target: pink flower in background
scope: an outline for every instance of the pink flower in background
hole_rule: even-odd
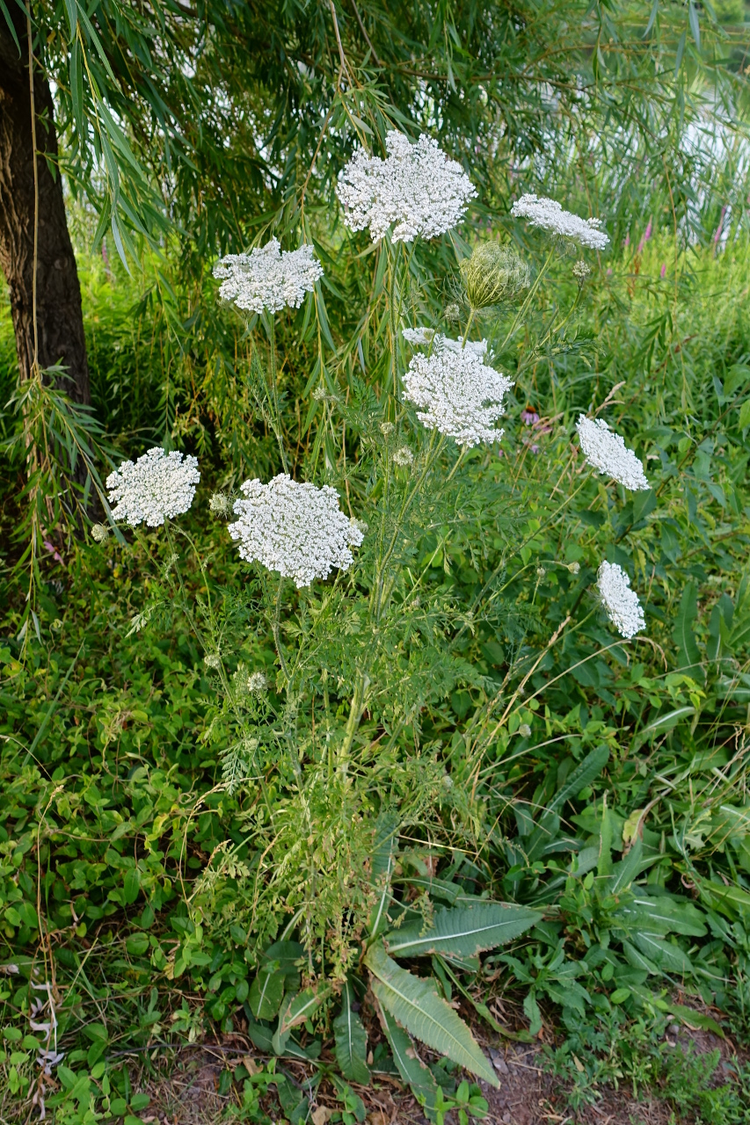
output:
[[[661,267],[660,275],[661,279],[664,279],[666,275],[666,265],[664,262]]]
[[[652,221],[650,218],[646,228],[646,229],[637,249],[638,254],[642,253],[645,243],[650,239],[652,232]]]
[[[630,237],[628,232],[625,237],[624,242],[624,246],[629,246],[630,242]]]
[[[58,552],[54,545],[49,541],[44,541],[44,546],[47,551],[52,554],[54,560],[62,564],[63,560],[61,556]]]
[[[540,421],[539,415],[534,411],[527,409],[521,413],[521,420],[528,426],[536,424]]]

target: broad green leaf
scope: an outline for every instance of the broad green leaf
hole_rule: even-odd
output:
[[[615,895],[628,888],[634,880],[643,869],[642,851],[643,847],[642,840],[639,836],[635,841],[628,854],[624,859],[614,865],[608,885],[608,893]]]
[[[269,972],[261,969],[256,976],[250,989],[249,998],[249,1003],[254,1016],[258,1019],[268,1020],[273,1018],[279,1010],[284,992],[284,972],[276,971]]]
[[[446,1001],[439,997],[433,982],[416,977],[402,969],[388,956],[382,944],[378,942],[371,946],[364,960],[371,972],[373,993],[382,1006],[411,1034],[439,1053],[447,1056],[460,1065],[494,1086],[500,1085],[495,1074],[469,1029]]]
[[[747,399],[742,405],[740,409],[738,422],[739,428],[744,430],[750,426],[750,399]]]
[[[421,921],[409,923],[385,936],[384,941],[390,954],[399,957],[410,957],[440,954],[447,956],[469,957],[503,944],[519,936],[541,920],[542,913],[526,907],[499,903],[488,903],[483,905],[446,909],[435,912],[432,925],[426,933]]]
[[[623,940],[622,944],[624,953],[627,961],[633,968],[652,974],[659,974],[660,971],[655,964],[636,949],[634,945],[627,940]]]
[[[438,1087],[430,1069],[418,1059],[409,1035],[401,1028],[387,1010],[380,1004],[376,1004],[377,1013],[392,1052],[395,1064],[403,1081],[408,1084],[417,1099],[424,1107],[428,1117],[433,1119]]]
[[[701,891],[707,894],[716,908],[725,910],[728,906],[732,911],[742,910],[750,911],[750,893],[736,884],[726,885],[710,880],[702,880],[700,884]]]
[[[633,935],[633,942],[650,960],[662,970],[687,975],[693,972],[692,965],[686,954],[676,945],[662,937],[651,933],[638,933]]]
[[[367,1036],[358,1013],[354,1012],[352,1007],[354,998],[351,983],[347,980],[342,987],[342,1004],[340,1013],[333,1023],[336,1058],[340,1069],[345,1078],[363,1085],[369,1084],[370,1072],[366,1062],[367,1052]]]
[[[721,1038],[725,1038],[725,1033],[719,1024],[709,1016],[705,1014],[692,1009],[683,1005],[669,1003],[669,1012],[686,1024],[712,1032]]]
[[[332,990],[330,986],[325,983],[315,988],[308,988],[290,998],[283,1008],[279,1020],[279,1030],[282,1034],[305,1022],[316,1009],[330,994]]]
[[[682,936],[705,936],[706,930],[702,917],[695,907],[687,903],[682,904],[666,898],[638,898],[633,902],[621,908],[617,914],[618,924],[624,924],[633,933],[637,931],[660,935],[675,931]]]
[[[662,736],[672,730],[682,720],[695,714],[695,707],[685,705],[659,716],[636,734],[631,743],[631,753],[636,752],[642,745],[656,737]]]
[[[561,809],[568,800],[575,798],[580,791],[588,786],[603,770],[609,760],[609,750],[607,746],[601,745],[589,753],[568,776],[562,786],[551,800],[549,808],[553,810]]]
[[[684,588],[673,631],[673,636],[679,652],[680,666],[681,670],[691,670],[692,674],[701,673],[700,663],[701,659],[693,630],[693,626],[697,616],[697,600],[698,590],[696,581],[690,580]]]

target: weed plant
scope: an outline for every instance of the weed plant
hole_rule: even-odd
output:
[[[472,249],[460,240],[409,254],[338,232],[319,251],[330,278],[298,312],[248,324],[204,294],[179,293],[158,277],[139,291],[97,262],[85,287],[99,414],[129,456],[168,436],[201,455],[204,478],[191,513],[163,529],[87,545],[56,543],[40,567],[39,640],[29,639],[25,660],[15,639],[21,611],[8,584],[3,670],[4,803],[0,809],[6,1116],[24,1115],[39,1084],[38,1050],[63,1051],[45,1100],[60,1122],[146,1112],[116,1051],[198,1040],[210,1030],[247,1033],[263,1056],[316,1058],[333,1041],[343,1113],[359,1116],[356,1088],[395,1068],[438,1120],[446,1104],[482,1110],[443,1067],[421,1068],[408,1032],[491,1079],[467,1028],[451,1047],[424,1028],[455,1001],[503,1035],[495,997],[518,995],[528,1035],[538,1035],[556,1011],[568,1048],[601,1060],[586,1079],[663,1086],[674,1104],[718,1123],[742,1118],[711,1106],[704,1075],[682,1090],[656,1050],[649,1074],[621,1061],[632,1029],[688,1017],[680,990],[721,1008],[737,1036],[747,1036],[750,880],[745,759],[748,722],[747,431],[750,426],[747,246],[738,230],[723,248],[682,250],[664,231],[613,249],[583,278],[538,235],[525,235],[533,288],[470,324],[495,347],[495,365],[514,379],[500,447],[461,450],[422,427],[400,393],[410,353],[400,330],[420,323],[457,336],[470,322],[458,267]],[[335,486],[345,513],[368,524],[354,567],[304,589],[239,559],[221,518],[208,508],[212,486],[233,498],[240,480],[282,470],[281,449],[295,478]],[[578,413],[599,409],[642,458],[653,489],[630,495],[584,466],[573,431]],[[647,633],[627,644],[611,628],[592,590],[603,557],[626,568],[647,609]],[[514,940],[498,953],[460,929],[480,914],[496,948],[505,918],[515,923]],[[315,1089],[295,1100],[290,1086],[286,1118],[303,1121]],[[246,1117],[253,1121],[259,1085],[247,1077]],[[607,1065],[608,1039],[619,1044],[620,1060]],[[265,691],[247,690],[250,675],[263,674]],[[122,392],[143,377],[143,395]]]

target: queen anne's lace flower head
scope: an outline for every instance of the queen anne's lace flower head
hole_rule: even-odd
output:
[[[326,578],[333,568],[347,569],[354,563],[350,547],[361,545],[364,536],[361,528],[340,511],[338,493],[329,486],[317,487],[310,483],[297,483],[285,474],[280,474],[265,485],[257,479],[247,481],[240,486],[245,498],[235,501],[234,511],[239,519],[227,527],[232,538],[239,541],[240,556],[249,562],[257,561],[270,570],[293,579],[298,588],[310,585],[316,577]]]
[[[564,210],[558,202],[545,197],[538,197],[531,192],[522,196],[512,207],[511,214],[516,217],[527,218],[532,225],[555,233],[578,242],[583,246],[601,250],[610,242],[605,232],[599,229],[602,220],[592,218],[585,221],[576,215]]]
[[[162,525],[164,521],[188,511],[191,506],[200,475],[196,458],[176,451],[168,453],[156,446],[133,462],[128,460],[122,463],[119,469],[108,476],[106,483],[109,503],[118,505],[111,511],[114,519],[125,519],[133,528],[142,522],[151,527]]]
[[[618,564],[613,564],[603,561],[598,569],[598,590],[605,609],[610,619],[622,636],[629,639],[635,636],[646,627],[645,617],[638,596],[630,587],[630,578]]]
[[[300,306],[306,293],[313,290],[315,282],[323,276],[322,267],[315,257],[312,245],[305,245],[294,251],[281,251],[279,241],[273,237],[265,247],[253,249],[249,254],[228,255],[216,264],[213,271],[215,279],[223,279],[219,292],[222,298],[233,302],[240,309],[261,314],[264,309],[273,314],[287,306],[295,308]]]
[[[641,463],[633,451],[626,446],[623,438],[611,429],[603,419],[593,420],[581,414],[576,425],[582,450],[589,464],[620,483],[630,490],[648,490],[650,485],[646,477]]]
[[[392,227],[391,240],[412,242],[416,237],[433,238],[455,227],[463,219],[468,201],[476,195],[476,190],[459,164],[445,155],[434,140],[423,134],[414,145],[402,134],[394,130],[386,135],[387,159],[368,155],[364,149],[359,149],[340,174],[337,194],[345,210],[344,221],[353,232],[369,228],[372,241],[377,243]]]
[[[505,411],[503,397],[513,382],[484,363],[487,347],[487,341],[462,343],[434,333],[430,338],[431,353],[414,355],[404,376],[405,398],[418,407],[417,417],[428,429],[434,429],[456,440],[458,444],[469,447],[485,442],[492,443],[500,440],[504,431],[495,429],[493,424]],[[404,330],[404,335],[418,333],[426,333],[431,330]],[[422,337],[413,341],[422,343]]]

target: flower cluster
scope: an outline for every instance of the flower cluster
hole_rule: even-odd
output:
[[[629,639],[635,636],[645,628],[645,617],[637,594],[630,587],[630,578],[618,564],[613,564],[603,561],[599,567],[597,585],[602,602],[610,619],[622,636]]]
[[[433,238],[455,227],[463,219],[468,201],[476,195],[475,189],[459,164],[445,155],[434,140],[423,134],[415,145],[395,129],[386,135],[387,158],[372,157],[360,148],[339,175],[337,195],[345,208],[345,223],[353,232],[369,228],[372,241],[377,243],[392,227],[391,240],[411,242],[418,236]]]
[[[422,327],[412,329],[407,328],[402,330],[402,334],[405,340],[413,346],[422,346],[431,347],[433,352],[452,352],[456,354],[467,352],[482,358],[487,354],[487,340],[475,341],[465,341],[460,335],[456,341],[439,333],[433,329]]]
[[[310,483],[296,483],[287,474],[279,474],[266,485],[257,479],[246,481],[240,488],[246,498],[235,501],[234,511],[239,519],[227,527],[232,538],[239,541],[240,556],[249,562],[257,561],[270,570],[293,579],[298,588],[310,585],[316,577],[326,578],[333,568],[347,569],[354,563],[350,547],[360,545],[363,540],[363,531],[340,511],[338,493],[329,486],[317,487]]]
[[[312,245],[305,245],[294,251],[281,251],[279,241],[274,237],[265,247],[253,249],[249,254],[227,255],[213,269],[214,278],[223,279],[219,292],[223,299],[234,302],[239,309],[261,314],[264,309],[273,314],[287,306],[295,308],[300,306],[306,293],[313,290],[315,282],[323,276],[322,267],[315,257]]]
[[[604,420],[592,420],[581,414],[576,425],[581,447],[587,462],[602,473],[606,474],[630,490],[648,490],[650,485],[646,477],[641,463],[633,451],[626,446],[623,438],[611,429]]]
[[[487,341],[462,345],[462,340],[455,341],[438,334],[427,335],[431,330],[403,330],[409,342],[433,344],[430,354],[419,353],[413,356],[404,378],[405,398],[418,407],[417,417],[428,429],[436,429],[461,445],[471,447],[484,442],[492,443],[500,440],[504,431],[495,429],[493,424],[505,411],[503,397],[512,385],[512,381],[484,363]]]
[[[106,481],[109,503],[118,505],[112,511],[113,518],[126,520],[133,528],[142,522],[151,527],[162,525],[165,521],[189,510],[200,478],[197,458],[174,451],[168,453],[156,446],[133,462],[128,460],[122,463],[119,469],[109,475]]]
[[[511,214],[516,217],[527,218],[532,225],[555,233],[578,242],[582,245],[595,249],[604,249],[609,241],[608,235],[599,229],[602,220],[596,219],[583,220],[578,216],[564,210],[558,202],[545,197],[537,197],[533,192],[522,196],[512,207]]]

